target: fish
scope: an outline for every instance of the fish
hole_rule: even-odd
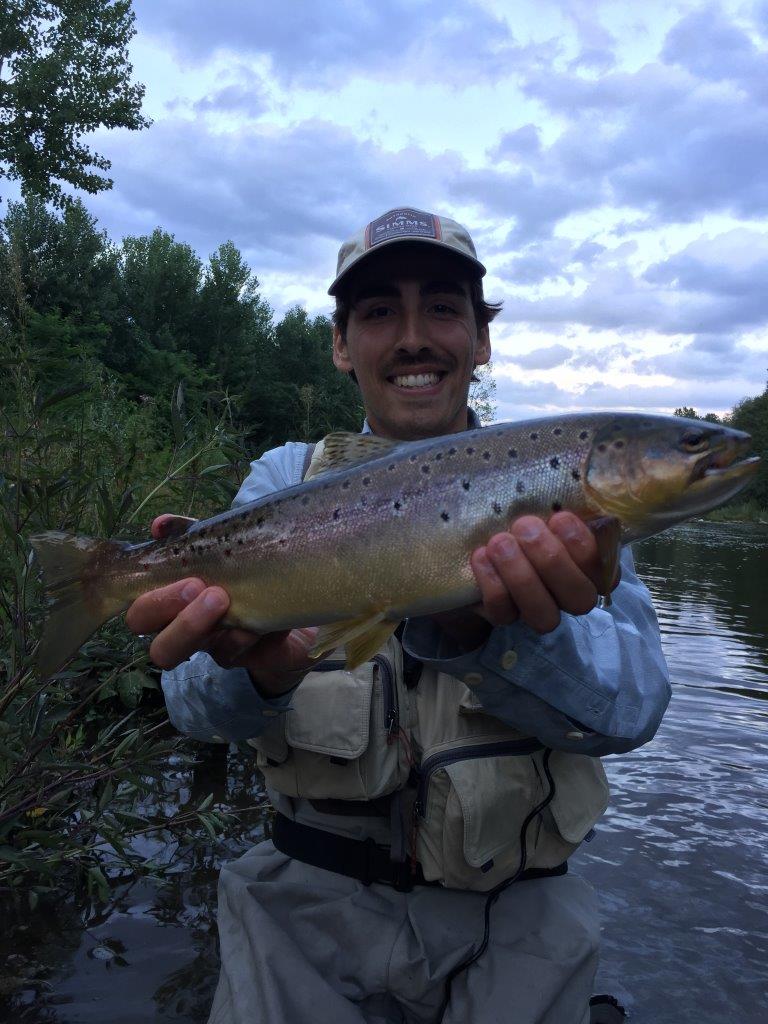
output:
[[[668,416],[609,412],[566,415],[505,423],[417,441],[393,441],[370,434],[332,433],[320,442],[304,482],[184,527],[174,536],[142,543],[94,539],[49,530],[30,539],[42,569],[48,611],[38,651],[38,667],[44,678],[58,671],[99,627],[147,591],[193,575],[227,590],[231,603],[223,624],[263,634],[306,626],[320,626],[312,656],[318,659],[343,646],[349,669],[371,658],[404,618],[438,613],[476,603],[480,595],[470,562],[471,553],[524,514],[547,517],[568,509],[589,525],[597,539],[607,596],[615,577],[621,547],[723,504],[750,482],[760,463],[759,456],[747,457],[751,436],[723,425]]]

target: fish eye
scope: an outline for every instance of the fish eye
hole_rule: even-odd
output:
[[[685,433],[681,439],[681,446],[685,452],[694,453],[706,450],[709,446],[709,437],[703,432],[691,430]]]

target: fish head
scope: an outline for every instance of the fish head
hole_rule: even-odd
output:
[[[623,523],[625,541],[652,535],[691,516],[700,515],[727,501],[749,483],[759,467],[760,457],[744,458],[751,446],[751,435],[720,424],[674,417],[618,416],[596,431],[588,458],[585,476],[585,492],[603,514],[615,516]]]

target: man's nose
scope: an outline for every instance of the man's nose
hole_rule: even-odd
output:
[[[422,323],[418,311],[405,309],[402,318],[400,336],[398,340],[400,349],[409,352],[416,352],[427,345]]]

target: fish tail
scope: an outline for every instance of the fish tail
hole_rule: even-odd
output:
[[[107,585],[110,567],[114,562],[115,556],[131,545],[122,542],[98,540],[53,531],[33,536],[30,540],[42,570],[44,591],[47,599],[46,617],[37,657],[41,676],[48,677],[60,669],[63,665],[101,625],[126,608],[130,602],[125,596],[114,593]]]

